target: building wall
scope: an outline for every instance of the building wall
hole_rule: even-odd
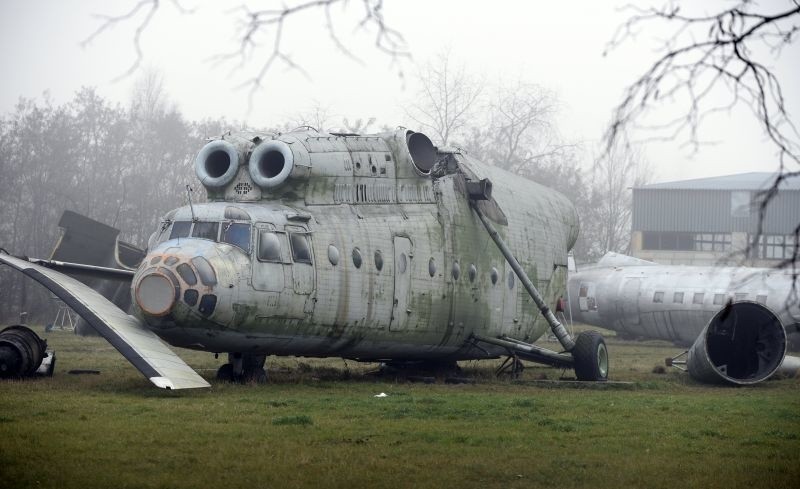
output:
[[[781,191],[770,203],[762,223],[761,236],[747,257],[744,252],[758,234],[760,207],[758,203],[760,196],[757,192],[735,190],[659,189],[633,189],[633,204],[631,254],[636,257],[665,264],[708,265],[727,265],[773,266],[782,259],[789,257],[794,245],[794,230],[800,221],[800,190]]]

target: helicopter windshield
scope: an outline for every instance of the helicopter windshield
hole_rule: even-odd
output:
[[[248,255],[250,251],[251,231],[250,225],[246,223],[228,223],[223,226],[222,242],[228,243],[238,247],[243,250]]]
[[[220,230],[220,222],[202,221],[193,223],[190,221],[177,221],[173,223],[169,239],[191,237],[227,243],[237,247],[249,255],[251,247],[251,225],[247,223],[223,222]]]

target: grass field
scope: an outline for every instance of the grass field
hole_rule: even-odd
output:
[[[612,379],[633,383],[601,389],[581,389],[533,381],[542,377],[557,379],[562,371],[529,365],[519,383],[493,377],[494,362],[466,363],[462,366],[475,385],[418,384],[376,379],[366,374],[376,367],[337,360],[269,359],[270,383],[265,385],[214,384],[213,389],[172,392],[155,389],[103,340],[56,332],[45,335],[59,356],[54,378],[0,382],[0,487],[104,488],[285,487],[459,487],[612,487],[616,488],[699,487],[796,487],[800,478],[800,379],[767,382],[751,388],[698,386],[680,372],[652,373],[653,367],[680,350],[662,342],[630,343],[609,339]],[[209,354],[180,350],[179,354],[210,380],[221,361]],[[69,375],[68,369],[100,369],[101,375]]]

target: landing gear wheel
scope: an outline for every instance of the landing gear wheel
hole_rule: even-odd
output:
[[[606,345],[602,335],[595,331],[588,331],[579,334],[575,342],[575,346],[571,352],[574,359],[574,368],[577,379],[581,381],[606,381],[608,378],[609,363],[608,362],[608,353]]]
[[[226,363],[219,367],[216,374],[216,379],[220,381],[227,382],[233,382],[234,379],[233,366],[231,363]]]

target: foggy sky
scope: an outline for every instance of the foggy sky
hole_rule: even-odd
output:
[[[248,89],[236,87],[253,74],[253,64],[269,53],[263,52],[241,71],[231,71],[233,65],[213,66],[208,58],[235,48],[236,25],[231,8],[239,2],[185,1],[181,4],[196,10],[191,14],[182,14],[166,1],[143,36],[144,66],[162,71],[168,94],[188,119],[225,117],[229,120],[243,120],[253,127],[276,125],[317,104],[328,108],[334,120],[377,117],[380,124],[413,126],[402,107],[415,95],[414,67],[446,49],[473,74],[495,84],[519,78],[555,90],[563,104],[558,124],[563,137],[584,142],[586,166],[624,90],[654,59],[658,32],[647,32],[603,58],[602,53],[617,27],[629,14],[618,11],[618,3],[585,0],[569,2],[508,1],[504,2],[386,0],[386,21],[404,35],[413,59],[396,63],[373,48],[373,34],[355,29],[360,13],[360,2],[351,2],[349,10],[334,9],[337,34],[361,61],[349,60],[330,40],[321,15],[313,13],[288,21],[284,47],[309,75],[277,65],[269,74],[248,112]],[[78,45],[101,24],[92,14],[120,14],[133,6],[136,0],[66,2],[58,0],[3,0],[0,4],[1,80],[0,113],[11,113],[19,97],[40,98],[46,89],[55,103],[64,103],[82,86],[95,86],[103,97],[126,103],[136,74],[113,82],[134,62],[133,32],[141,16],[102,34],[85,49]],[[778,160],[749,109],[740,109],[714,116],[705,123],[701,136],[717,143],[694,155],[676,142],[647,144],[643,150],[656,171],[655,182],[754,171],[773,171]],[[800,46],[794,45],[772,65],[783,84],[790,114],[800,114]],[[706,2],[711,10],[722,2]]]

